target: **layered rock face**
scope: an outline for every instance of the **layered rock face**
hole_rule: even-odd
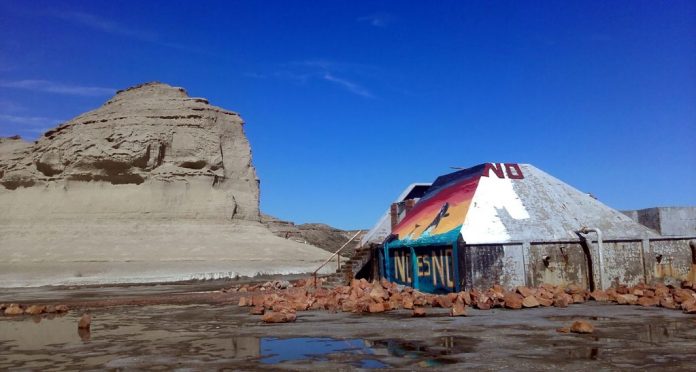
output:
[[[259,183],[252,165],[250,147],[243,131],[243,122],[238,114],[210,105],[206,99],[189,97],[184,89],[158,83],[148,83],[121,91],[99,108],[79,116],[49,131],[33,144],[17,138],[0,138],[0,267],[0,287],[10,286],[86,283],[166,281],[275,273],[308,272],[329,255],[323,250],[276,237],[259,222]]]
[[[151,83],[120,91],[102,107],[84,114],[49,131],[32,146],[18,139],[6,139],[0,145],[0,184],[7,190],[19,190],[23,188],[60,189],[70,192],[84,183],[102,184],[106,188],[115,185],[130,185],[133,190],[150,190],[140,199],[131,194],[116,204],[107,198],[87,199],[65,199],[69,204],[56,200],[43,207],[62,214],[74,210],[81,215],[108,213],[112,215],[116,212],[124,216],[132,213],[166,217],[178,216],[259,220],[258,200],[259,196],[258,182],[251,160],[250,147],[242,129],[243,121],[237,114],[211,105],[205,99],[189,97],[183,89],[157,83]]]

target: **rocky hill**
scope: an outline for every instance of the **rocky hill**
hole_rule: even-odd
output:
[[[297,225],[292,222],[284,221],[270,215],[262,214],[261,218],[263,223],[276,235],[283,238],[319,247],[333,253],[351,239],[360,230],[341,230],[325,224],[317,223],[310,223]],[[342,252],[343,256],[351,256],[353,251],[359,246],[361,238],[366,234],[367,230],[362,230],[358,236],[346,246]]]
[[[0,286],[82,283],[162,281],[245,275],[312,271],[327,253],[312,246],[278,238],[259,222],[259,184],[251,159],[251,150],[243,130],[243,121],[238,114],[209,104],[206,99],[189,97],[184,89],[160,83],[148,83],[120,91],[102,106],[49,130],[36,142],[30,143],[15,137],[0,139],[0,250]]]

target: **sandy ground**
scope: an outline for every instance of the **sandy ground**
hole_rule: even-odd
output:
[[[47,288],[14,292],[1,290],[0,303],[11,299],[25,303],[67,302],[78,308],[61,317],[0,317],[0,369],[167,369],[302,370],[348,370],[368,368],[459,370],[470,368],[489,370],[591,370],[642,369],[692,370],[696,354],[696,316],[665,309],[615,305],[590,302],[565,308],[541,308],[517,311],[505,310],[480,311],[469,309],[469,317],[450,318],[443,309],[428,309],[429,317],[413,319],[408,311],[396,311],[382,314],[364,315],[318,311],[298,313],[297,323],[268,325],[235,304],[239,295],[215,291],[231,282],[201,282],[185,284],[150,286]],[[585,319],[594,324],[596,332],[589,335],[557,333],[556,328],[570,325],[574,319]],[[91,332],[77,332],[77,319],[84,310],[93,315]]]
[[[332,255],[323,249],[277,237],[259,223],[247,222],[176,220],[149,221],[113,219],[39,221],[3,219],[0,215],[0,279],[0,287],[34,287],[52,285],[84,285],[126,283],[148,283],[243,277],[252,277],[265,274],[279,275],[312,272]],[[322,273],[336,272],[335,262],[331,261],[322,269]]]

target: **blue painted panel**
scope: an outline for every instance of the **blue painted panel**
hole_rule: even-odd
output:
[[[388,249],[388,261],[386,267],[388,271],[386,277],[389,281],[404,285],[412,286],[412,277],[413,267],[411,259],[411,250],[407,248],[400,249]]]
[[[417,264],[417,286],[420,291],[430,293],[447,293],[455,291],[455,282],[456,282],[453,257],[453,246],[432,246],[428,247],[415,248]]]
[[[414,287],[423,292],[432,293],[445,293],[452,292],[456,290],[455,264],[453,256],[453,246],[429,246],[431,247],[401,248],[388,249],[388,254],[387,275],[384,276],[390,281]],[[416,272],[416,282],[413,281],[413,272]],[[415,262],[413,261],[411,252],[415,252]]]

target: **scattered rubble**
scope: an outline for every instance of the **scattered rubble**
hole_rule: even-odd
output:
[[[239,298],[238,306],[254,308],[249,311],[253,314],[263,315],[263,321],[269,323],[295,321],[297,311],[314,310],[322,310],[358,313],[379,313],[400,309],[412,310],[412,317],[426,316],[426,306],[450,309],[450,316],[466,316],[466,308],[471,307],[483,310],[498,308],[517,309],[553,306],[563,308],[575,303],[583,303],[590,300],[630,305],[657,306],[673,309],[680,309],[687,313],[696,313],[696,293],[692,282],[683,282],[681,288],[660,284],[649,286],[642,284],[632,287],[621,285],[604,291],[598,290],[591,292],[577,285],[572,284],[565,287],[543,284],[536,288],[521,286],[509,291],[498,285],[486,290],[475,290],[439,295],[423,293],[412,288],[383,280],[370,283],[364,279],[354,280],[347,286],[341,286],[330,289],[322,286],[321,279],[315,287],[312,278],[287,284],[283,290],[274,282],[251,286],[247,285],[226,291],[245,292],[250,293]],[[558,330],[560,332],[590,333],[592,326],[588,323],[577,322],[571,328]]]
[[[40,305],[36,304],[32,305],[28,305],[16,304],[14,303],[9,305],[4,304],[0,304],[0,313],[1,313],[7,316],[24,315],[22,314],[31,315],[51,314],[58,313],[65,313],[70,309],[65,305]]]

